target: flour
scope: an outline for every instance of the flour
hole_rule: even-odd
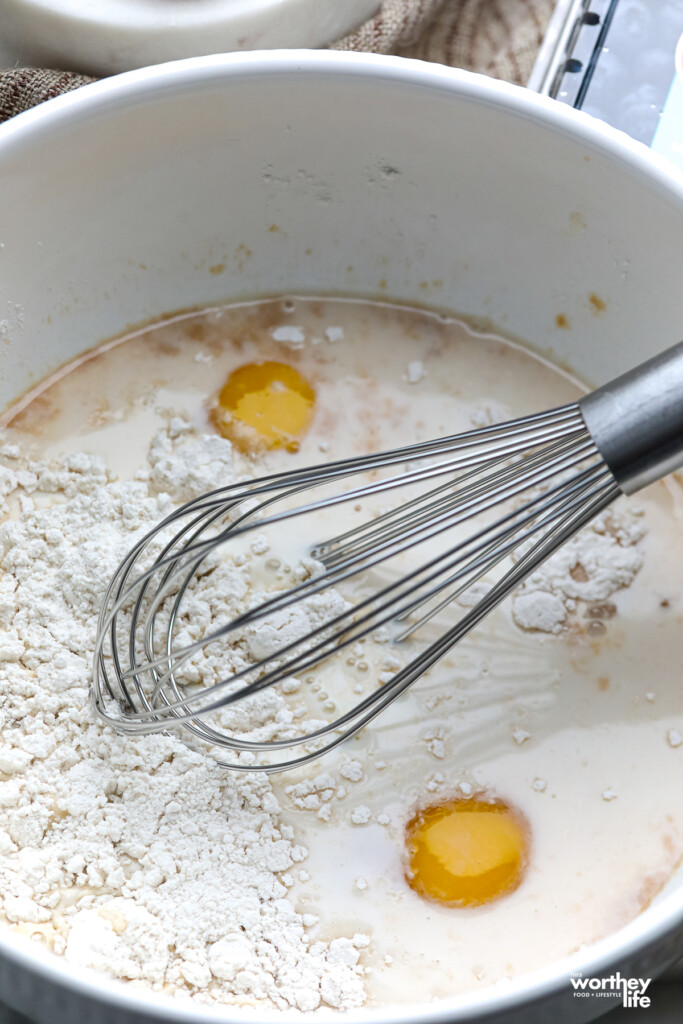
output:
[[[287,892],[308,853],[281,818],[279,803],[266,776],[224,773],[204,749],[191,749],[174,735],[123,737],[98,722],[89,702],[89,682],[97,616],[107,580],[128,549],[178,502],[234,480],[230,444],[217,436],[197,437],[183,421],[176,419],[152,441],[148,462],[133,481],[111,479],[101,459],[78,453],[53,464],[25,457],[10,442],[1,450],[0,491],[9,517],[0,527],[0,623],[3,633],[0,673],[0,906],[7,921],[21,933],[34,936],[73,963],[206,1002],[310,1011],[322,1006],[348,1010],[365,1002],[362,953],[369,940],[360,934],[316,942],[316,916],[298,914]],[[267,543],[255,537],[251,552],[226,568],[208,565],[205,584],[199,583],[178,626],[186,639],[216,612],[212,604],[221,596],[224,614],[250,600],[248,561],[267,554]],[[294,713],[283,696],[268,692],[249,711],[229,712],[246,733],[286,732]],[[303,622],[272,620],[262,632],[245,638],[233,659],[264,653],[283,629],[298,631],[310,626],[310,617]],[[208,653],[194,670],[218,671],[217,655]],[[331,609],[316,607],[303,616],[328,615]]]
[[[419,383],[424,378],[425,374],[424,364],[418,360],[414,360],[409,363],[404,378],[408,383],[413,384]]]
[[[251,626],[246,632],[246,645],[252,659],[256,661],[270,657],[279,649],[305,637],[311,631],[319,628],[350,607],[336,590],[327,590],[322,593],[314,595],[304,601],[286,608]],[[265,593],[258,598],[267,598]],[[313,564],[313,560],[308,561]]]
[[[637,511],[617,506],[603,513],[571,540],[529,577],[513,598],[512,615],[517,625],[524,629],[558,634],[567,623],[569,613],[575,610],[577,601],[589,603],[603,602],[620,589],[630,585],[643,564],[643,554],[637,545],[645,534],[645,527]]]
[[[170,421],[167,431],[156,434],[151,443],[148,459],[149,471],[143,470],[137,476],[141,479],[148,479],[151,486],[156,492],[168,494],[175,502],[182,503],[196,496],[233,483],[235,479],[232,462],[231,448],[219,435],[204,435],[199,443],[178,445],[176,440],[189,432],[190,425],[177,416]]]
[[[305,343],[305,334],[301,327],[295,326],[280,326],[272,329],[271,333],[274,340],[283,344],[289,348],[295,350],[303,348]]]

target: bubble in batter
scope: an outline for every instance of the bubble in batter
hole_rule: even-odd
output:
[[[234,370],[227,379],[210,414],[213,422],[218,431],[245,452],[265,447],[272,449],[282,448],[295,453],[299,448],[300,438],[307,432],[313,419],[315,392],[305,378],[292,366],[275,360],[259,363],[249,363]]]
[[[406,845],[408,853],[407,879],[411,887],[421,896],[448,906],[476,906],[493,901],[513,891],[521,881],[527,861],[527,827],[520,815],[502,801],[476,796],[468,799],[455,799],[420,810],[408,824],[406,830]]]

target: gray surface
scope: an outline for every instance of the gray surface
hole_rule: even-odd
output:
[[[652,1005],[649,1009],[619,1008],[612,1011],[603,1019],[609,1024],[655,1024],[679,1024],[683,1019],[683,985],[663,982],[649,988],[652,994]],[[5,1022],[0,1019],[0,1024]]]
[[[16,1013],[10,1009],[0,1004],[0,1024],[29,1024],[28,1019]]]
[[[675,984],[663,982],[649,988],[652,998],[652,1006],[647,1009],[640,1009],[617,1007],[602,1017],[606,1024],[679,1024],[683,1019],[683,984]],[[29,1019],[16,1013],[0,1004],[0,1024],[33,1024]]]
[[[674,49],[683,29],[683,0],[619,0],[591,80],[581,106],[582,110],[626,132],[646,145],[650,145],[658,125],[664,103],[674,76]],[[530,87],[555,96],[556,74],[564,62],[566,46],[571,42],[570,55],[584,66],[581,71],[562,75],[557,97],[563,103],[575,105],[611,4],[608,0],[561,0],[556,18],[550,26],[547,45],[542,48],[530,81]],[[590,12],[600,17],[600,23],[594,26],[584,24],[573,42],[573,27],[587,5]]]
[[[677,40],[683,30],[683,0],[620,0],[608,35],[607,46],[599,60],[582,109],[586,112],[602,119],[648,145],[652,142],[663,104],[674,76],[673,55]]]

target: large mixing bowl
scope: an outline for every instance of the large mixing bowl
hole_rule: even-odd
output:
[[[384,297],[486,317],[597,383],[678,340],[681,334],[681,241],[683,237],[683,181],[636,143],[581,115],[513,87],[438,66],[385,57],[308,52],[267,52],[204,58],[132,72],[55,100],[0,128],[0,405],[4,405],[65,361],[128,326],[176,309],[286,292]],[[569,973],[652,977],[683,952],[683,878],[677,879],[626,928],[575,954],[497,989],[397,1011],[357,1012],[353,1020],[548,1022],[588,1020],[606,1009],[606,999],[574,998]],[[240,1011],[197,1009],[79,970],[6,932],[0,938],[0,993],[4,1000],[44,1023],[243,1020]]]

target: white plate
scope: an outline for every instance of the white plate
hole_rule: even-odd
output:
[[[186,57],[244,50],[326,46],[347,34],[372,15],[379,6],[380,0],[0,0],[0,56],[6,65],[18,63],[105,75]]]

